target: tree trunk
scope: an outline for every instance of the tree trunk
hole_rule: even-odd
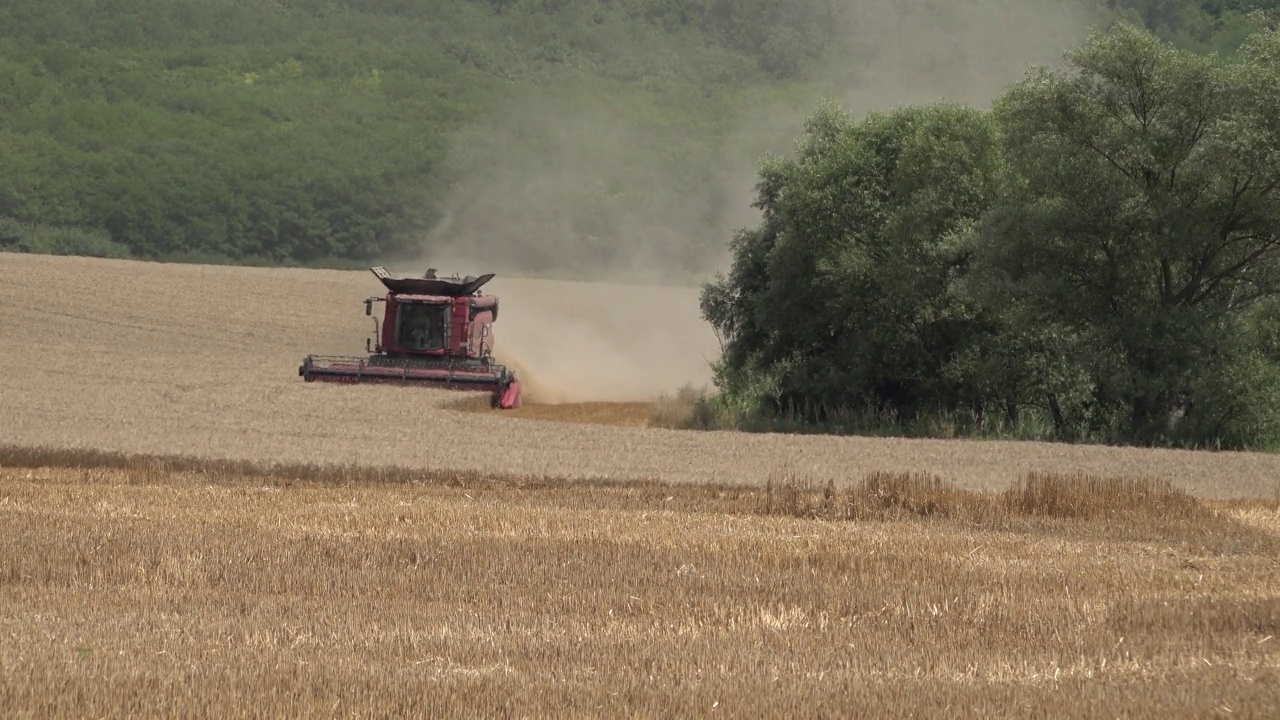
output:
[[[1066,431],[1066,421],[1056,395],[1050,393],[1046,396],[1054,425],[1055,435],[1060,438],[1065,437]]]
[[[1156,441],[1167,431],[1172,409],[1172,402],[1168,393],[1156,393],[1154,394],[1145,394],[1135,397],[1132,404],[1130,432],[1134,441],[1144,445],[1149,445]]]
[[[1149,444],[1148,436],[1151,411],[1151,403],[1148,397],[1142,396],[1133,398],[1130,421],[1130,433],[1133,440],[1142,444]]]

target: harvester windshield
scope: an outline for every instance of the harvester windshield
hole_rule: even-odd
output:
[[[436,351],[446,349],[449,335],[449,306],[417,303],[402,304],[398,309],[396,320],[396,342],[402,349],[413,351]]]

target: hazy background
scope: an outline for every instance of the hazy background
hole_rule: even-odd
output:
[[[219,263],[353,267],[384,264],[400,272],[499,273],[490,289],[503,299],[497,331],[499,355],[522,365],[548,398],[637,398],[705,381],[718,347],[697,307],[697,285],[726,267],[733,229],[755,225],[754,186],[761,156],[788,153],[820,98],[833,98],[855,113],[941,99],[983,105],[1034,63],[1052,63],[1081,38],[1109,0],[416,0],[119,0],[87,6],[79,0],[8,0],[0,5],[0,142],[6,168],[0,180],[0,250]]]
[[[832,98],[857,115],[920,102],[949,101],[984,106],[1033,64],[1056,64],[1065,50],[1085,37],[1090,16],[1081,3],[1040,1],[868,0],[838,5],[826,53],[812,61],[805,78],[781,91],[773,85],[732,94],[684,97],[687,107],[655,116],[634,94],[598,92],[589,81],[511,96],[504,109],[462,133],[451,159],[461,179],[445,198],[442,223],[422,239],[415,256],[395,260],[407,273],[431,267],[462,274],[499,273],[487,290],[500,295],[503,309],[496,328],[498,356],[520,368],[535,401],[642,400],[687,384],[707,386],[719,344],[699,313],[697,283],[728,266],[727,244],[734,228],[756,225],[760,217],[752,205],[759,161],[765,153],[787,154],[820,97]],[[586,278],[638,287],[528,281],[528,277]],[[689,119],[687,127],[671,123],[672,117]]]
[[[514,90],[498,111],[459,133],[449,159],[458,179],[443,198],[441,222],[421,238],[416,256],[396,258],[405,263],[447,263],[505,274],[595,278],[600,280],[694,284],[727,265],[726,245],[735,227],[754,226],[759,215],[751,206],[759,161],[764,153],[787,154],[820,98],[833,98],[856,115],[920,102],[949,101],[983,106],[1034,64],[1056,64],[1065,50],[1085,37],[1093,6],[1075,2],[980,0],[866,0],[833,4],[829,44],[821,56],[808,61],[800,79],[781,89],[775,84],[722,93],[663,99],[684,105],[656,115],[643,95],[594,85],[588,77],[534,90]]]
[[[854,113],[940,99],[983,105],[1033,63],[1053,63],[1093,25],[1122,16],[1144,24],[1180,47],[1231,53],[1257,8],[1280,9],[1280,0],[1060,0],[270,0],[110,0],[6,0],[0,7],[0,134],[5,171],[0,178],[0,250],[189,262],[342,268],[443,258],[475,259],[506,274],[696,283],[722,267],[732,229],[756,221],[750,205],[758,160],[766,152],[786,153],[820,97],[834,98]]]

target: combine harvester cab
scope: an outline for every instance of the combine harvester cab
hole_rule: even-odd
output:
[[[366,339],[366,357],[307,355],[297,372],[305,380],[356,383],[370,382],[428,386],[490,393],[495,407],[516,408],[521,404],[521,387],[513,371],[493,361],[493,325],[498,315],[498,297],[479,293],[479,289],[495,276],[436,278],[434,268],[421,278],[394,278],[382,267],[370,268],[388,291],[385,297],[371,297],[365,300],[365,314],[373,317],[373,305],[380,302],[386,305],[381,323],[374,317],[374,338]]]

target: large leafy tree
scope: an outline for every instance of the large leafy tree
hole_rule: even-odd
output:
[[[799,407],[820,418],[829,406],[886,408],[907,419],[915,412],[970,408],[980,416],[995,408],[1017,425],[1031,408],[1048,419],[1058,437],[1260,445],[1280,441],[1280,349],[1273,319],[1280,317],[1280,32],[1258,31],[1230,59],[1178,50],[1141,29],[1120,24],[1069,53],[1062,69],[1034,69],[987,113],[946,105],[908,108],[858,123],[829,106],[810,119],[795,159],[767,161],[758,187],[762,224],[735,237],[733,270],[703,290],[703,312],[727,343],[716,377],[728,397],[756,411]]]
[[[1061,363],[1087,345],[1091,391],[1076,408],[1080,417],[1143,441],[1153,441],[1223,411],[1226,390],[1208,391],[1209,380],[1237,368],[1249,352],[1245,324],[1259,303],[1280,294],[1280,54],[1274,31],[1254,35],[1232,62],[1174,49],[1140,29],[1122,24],[1071,52],[1063,70],[1035,70],[997,103],[995,110],[1010,171],[1006,195],[985,221],[986,259],[995,271],[987,286],[998,290],[1002,306],[1021,310],[1021,326],[1054,327],[1065,343],[1042,348]],[[1062,424],[1070,412],[1057,403],[1055,420]]]
[[[968,258],[956,232],[979,217],[993,198],[998,167],[994,129],[986,116],[976,110],[947,105],[906,108],[890,114],[875,114],[859,124],[829,104],[810,118],[796,158],[770,160],[763,169],[756,206],[762,210],[763,224],[736,237],[733,270],[703,291],[703,311],[727,343],[718,378],[729,391],[765,408],[797,410],[819,418],[831,407],[870,406],[909,417],[923,406],[957,403],[965,392],[942,369],[983,322],[978,312],[951,291]]]

